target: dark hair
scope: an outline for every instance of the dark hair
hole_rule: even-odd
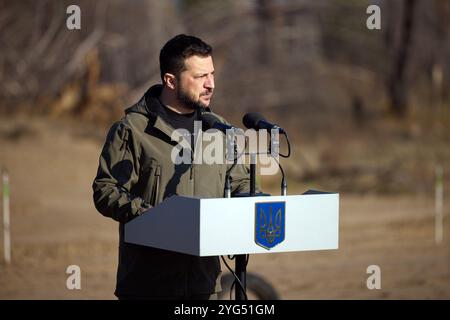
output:
[[[160,57],[159,55],[161,79],[164,81],[164,73],[173,73],[178,77],[181,72],[185,70],[184,60],[194,55],[205,57],[212,55],[212,48],[200,39],[196,37],[183,34],[179,34],[168,41],[163,47],[160,52]]]

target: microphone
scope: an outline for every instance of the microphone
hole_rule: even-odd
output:
[[[205,113],[201,115],[201,119],[206,130],[211,129],[216,129],[221,131],[226,134],[227,132],[225,131],[229,130],[236,131],[240,129],[224,123],[218,118],[210,113]]]
[[[259,130],[264,129],[268,130],[275,129],[279,130],[279,132],[283,134],[286,132],[282,128],[275,124],[268,122],[261,114],[257,113],[247,113],[243,118],[243,123],[246,128],[251,129]]]
[[[205,131],[211,129],[216,129],[222,132],[226,135],[226,159],[230,161],[234,161],[242,156],[243,152],[238,156],[238,145],[239,144],[235,143],[235,138],[239,135],[243,135],[244,133],[242,129],[223,123],[219,118],[210,113],[205,113],[201,115],[201,119],[203,122],[203,130]],[[229,173],[227,172],[227,178]]]

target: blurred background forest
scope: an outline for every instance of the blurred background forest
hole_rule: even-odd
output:
[[[161,46],[178,32],[196,35],[213,45],[217,75],[217,88],[213,104],[214,110],[241,126],[241,116],[250,110],[258,110],[288,129],[296,148],[287,170],[299,180],[325,184],[333,189],[361,192],[426,191],[432,180],[435,162],[447,162],[448,154],[439,142],[448,140],[450,104],[450,4],[449,0],[361,1],[293,1],[271,0],[239,1],[204,1],[200,0],[172,1],[77,1],[81,11],[81,30],[68,30],[66,9],[72,1],[4,1],[0,2],[1,49],[0,60],[0,106],[2,114],[22,113],[77,118],[107,127],[122,116],[124,108],[136,101],[150,85],[159,82],[158,56]],[[381,30],[368,30],[366,9],[372,3],[381,8]],[[358,142],[371,145],[366,154],[359,147]],[[308,145],[321,145],[320,149],[309,150]],[[380,158],[373,162],[373,152]],[[429,139],[437,143],[430,146]],[[419,147],[410,149],[411,143]]]
[[[359,270],[363,280],[326,279],[335,284],[314,286],[304,279],[293,289],[291,279],[281,279],[279,289],[285,298],[450,297],[450,262],[448,236],[444,236],[446,247],[434,248],[433,221],[436,169],[443,168],[445,186],[449,185],[450,146],[450,0],[337,0],[333,1],[281,0],[147,0],[125,1],[0,0],[0,166],[9,170],[11,177],[12,211],[24,213],[11,227],[16,241],[16,258],[23,272],[11,269],[0,275],[0,297],[72,297],[48,281],[43,294],[32,278],[23,275],[27,267],[40,265],[50,280],[55,272],[65,279],[60,267],[75,256],[96,266],[87,271],[92,291],[75,297],[106,297],[113,292],[115,264],[115,224],[107,224],[93,209],[91,188],[100,150],[109,126],[123,116],[123,110],[138,100],[151,85],[160,82],[158,59],[160,47],[178,33],[194,34],[213,46],[216,74],[216,88],[211,108],[241,128],[241,117],[249,111],[258,111],[287,130],[293,145],[292,157],[281,161],[288,177],[288,193],[297,194],[311,188],[341,193],[341,249],[333,257],[310,253],[311,269],[325,271],[315,278],[319,284],[325,272]],[[376,261],[363,259],[367,244],[392,272],[392,288],[376,296],[365,288],[365,266]],[[81,30],[68,30],[66,8],[74,3],[81,8]],[[368,5],[377,5],[381,10],[381,29],[369,30],[366,25]],[[263,178],[263,186],[273,194],[278,194],[279,176]],[[292,261],[292,272],[315,273],[287,254]],[[255,263],[280,263],[272,255],[267,262],[258,256]],[[394,265],[391,260],[406,252],[412,254]],[[80,238],[91,239],[96,232],[95,244],[86,245]],[[370,242],[371,236],[386,239],[385,243]],[[413,264],[417,266],[413,275],[404,270]],[[368,223],[374,232],[360,233]],[[26,293],[17,289],[17,282],[28,288]],[[41,232],[38,243],[33,232]]]

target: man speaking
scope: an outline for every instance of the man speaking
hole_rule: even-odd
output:
[[[113,125],[109,131],[100,156],[98,171],[93,184],[93,195],[95,206],[100,213],[119,222],[119,260],[115,295],[120,299],[215,299],[220,289],[220,261],[218,257],[200,257],[126,243],[124,241],[124,224],[145,212],[152,214],[152,207],[173,195],[190,196],[202,198],[219,198],[223,196],[227,166],[225,159],[222,163],[208,164],[187,163],[175,164],[170,157],[174,143],[170,138],[175,129],[185,129],[193,135],[195,121],[200,119],[202,112],[211,112],[209,107],[215,88],[212,48],[200,39],[192,36],[177,35],[166,43],[161,50],[159,59],[162,84],[153,85],[137,103],[125,110],[125,116]],[[249,172],[244,165],[236,165],[231,172],[232,184],[232,192],[249,192]]]

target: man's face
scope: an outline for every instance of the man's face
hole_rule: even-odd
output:
[[[215,85],[214,82],[214,70],[212,56],[203,57],[193,55],[185,60],[185,70],[179,76],[177,90],[177,99],[184,104],[186,108],[196,109],[200,107],[209,107]]]

